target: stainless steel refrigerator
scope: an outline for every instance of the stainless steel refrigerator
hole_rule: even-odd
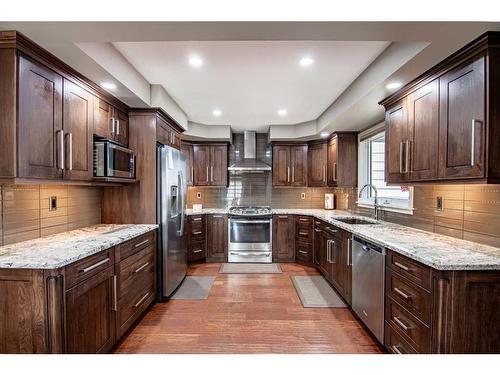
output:
[[[163,145],[158,145],[157,150],[157,217],[159,226],[158,247],[158,296],[160,300],[164,300],[170,296],[184,280],[187,268],[186,217],[186,202],[187,194],[186,171],[186,159],[179,150]]]

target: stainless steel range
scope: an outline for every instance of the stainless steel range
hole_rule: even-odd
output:
[[[228,242],[228,262],[251,263],[272,263],[272,221],[271,208],[266,206],[254,207],[243,207],[239,206],[230,208],[229,212],[228,227]]]

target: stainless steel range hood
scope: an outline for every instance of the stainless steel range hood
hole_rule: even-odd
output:
[[[236,172],[258,172],[271,171],[271,166],[262,161],[256,159],[256,131],[244,131],[244,159],[235,163],[228,168],[229,171]]]

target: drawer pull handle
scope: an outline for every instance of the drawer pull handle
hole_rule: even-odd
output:
[[[403,354],[398,348],[396,345],[395,345],[391,346],[391,347],[396,354]]]
[[[112,309],[113,311],[117,311],[117,298],[118,300],[117,293],[117,276],[115,275],[114,274],[112,278],[113,282],[113,305]]]
[[[149,242],[149,239],[147,239],[135,245],[135,248],[139,247]]]
[[[406,299],[410,299],[410,296],[407,294],[403,292],[403,291],[396,287],[394,287],[394,291],[401,296]]]
[[[308,236],[309,233],[307,232],[299,232],[299,235],[304,236]]]
[[[204,233],[201,231],[200,231],[193,232],[193,235],[198,235]]]
[[[141,266],[132,273],[139,273],[141,271],[151,263],[147,262]]]
[[[309,219],[303,218],[299,218],[299,221],[305,222],[309,222]]]
[[[299,250],[299,253],[307,255],[309,253],[307,251]]]
[[[410,269],[404,265],[398,262],[394,262],[395,265],[400,268],[406,271],[409,271]]]
[[[212,215],[213,218],[223,218],[223,216],[221,215]]]
[[[150,292],[146,293],[134,306],[134,308],[135,308],[142,304],[146,298],[150,295]]]
[[[80,273],[85,273],[90,271],[110,261],[110,258],[106,258],[86,268],[82,269],[79,270]]]
[[[404,324],[398,317],[393,317],[393,320],[402,328],[406,331],[410,330],[409,329],[409,327]]]
[[[287,217],[289,216],[283,216],[279,215],[278,218],[285,219],[289,218]]]
[[[315,232],[321,232],[321,230],[320,229],[316,229],[315,227]]]
[[[200,249],[195,249],[197,250],[193,250],[193,253],[196,253],[194,254],[202,252],[204,250]]]
[[[203,219],[200,217],[196,218],[193,218],[192,221],[200,221]]]

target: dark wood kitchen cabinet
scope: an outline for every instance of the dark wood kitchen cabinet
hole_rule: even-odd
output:
[[[307,144],[273,144],[273,167],[272,172],[273,186],[307,186],[307,175],[308,171],[307,156]]]
[[[187,172],[186,181],[188,186],[193,186],[194,184],[194,168],[193,159],[194,161],[193,152],[193,145],[189,143],[183,142],[181,144],[181,148],[180,148],[182,153],[186,158],[186,166]]]
[[[206,220],[206,235],[207,239],[206,246],[207,255],[206,258],[207,262],[227,262],[228,250],[228,226],[227,215],[207,215]]]
[[[113,106],[104,100],[96,97],[94,106],[95,120],[94,130],[93,132],[96,136],[111,140],[128,147],[128,132],[129,134],[128,125],[128,115]]]
[[[65,160],[65,164],[64,177],[74,180],[91,180],[93,176],[93,144],[92,140],[93,118],[94,120],[93,111],[94,96],[89,92],[79,86],[68,80],[64,79],[63,120]]]
[[[191,263],[201,261],[205,261],[206,257],[206,241],[207,237],[206,232],[206,220],[205,215],[194,215],[192,216],[188,216],[188,226],[187,230],[188,242],[188,262]]]
[[[500,113],[500,73],[498,68],[500,60],[500,32],[487,32],[424,73],[397,92],[380,102],[386,109],[386,182],[394,184],[412,182],[455,181],[486,183],[498,183],[500,179],[500,125],[498,113]]]
[[[21,55],[19,59],[18,126],[18,176],[24,178],[35,178],[58,179],[63,177],[62,153],[64,140],[62,116],[63,82],[63,77],[48,68]],[[2,92],[2,96],[8,94]]]
[[[157,107],[156,110],[157,114],[156,119],[157,141],[163,144],[180,150],[181,147],[180,134],[182,130],[176,121],[172,118],[165,112]]]
[[[228,182],[227,148],[227,144],[193,144],[193,176],[194,186],[227,186]]]
[[[273,215],[273,262],[295,262],[295,218],[291,215]]]
[[[326,156],[327,160],[326,175],[327,185],[332,187],[357,186],[357,167],[358,141],[357,132],[338,132],[333,134],[328,142]]]
[[[327,147],[328,147],[326,142],[320,141],[321,142],[309,144],[308,149],[308,186],[315,187],[322,187],[327,186]]]
[[[72,354],[81,354],[106,353],[111,349],[115,342],[115,316],[116,306],[113,283],[114,283],[114,271],[112,266],[77,285],[66,292],[66,315],[67,319],[66,332],[66,352]]]

